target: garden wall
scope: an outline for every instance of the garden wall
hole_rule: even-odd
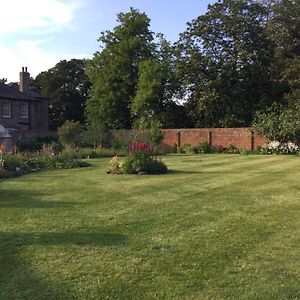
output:
[[[185,144],[190,144],[193,146],[195,146],[202,142],[208,142],[212,146],[218,148],[227,148],[230,144],[238,148],[243,148],[249,150],[254,150],[256,147],[261,146],[266,143],[267,139],[254,131],[250,128],[197,128],[193,129],[163,129],[164,139],[161,146],[165,149],[169,149],[170,147],[174,147],[174,144],[181,146]]]
[[[185,144],[190,144],[193,146],[195,146],[202,142],[208,142],[212,146],[218,148],[227,148],[230,144],[238,148],[243,148],[249,150],[254,150],[256,147],[264,145],[267,141],[267,139],[250,128],[194,128],[192,129],[163,129],[164,138],[162,142],[161,147],[167,150],[173,149],[175,144],[179,146],[183,146]],[[130,140],[131,130],[123,130],[122,134],[124,138]]]

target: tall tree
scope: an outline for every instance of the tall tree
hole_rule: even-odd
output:
[[[90,85],[88,78],[85,73],[85,60],[73,59],[69,61],[64,60],[59,62],[52,68],[47,71],[40,73],[32,83],[32,87],[37,91],[49,97],[50,100],[49,105],[49,126],[52,130],[56,130],[60,126],[67,120],[78,121],[82,123],[84,122],[84,111],[85,103],[88,97],[88,92]]]
[[[256,111],[268,106],[273,100],[273,85],[271,76],[272,64],[274,53],[274,45],[267,35],[266,28],[267,13],[264,6],[253,0],[219,0],[215,5],[210,5],[206,14],[190,22],[186,31],[182,35],[178,46],[181,51],[181,69],[187,106],[196,126],[228,127],[233,126],[249,126]]]
[[[285,91],[285,98],[290,106],[294,106],[295,105],[300,107],[300,2],[295,0],[268,0],[267,2],[269,7],[270,15],[268,25],[269,33],[276,46],[276,53],[277,67],[280,72],[281,85],[284,87],[283,94]]]
[[[175,59],[174,47],[169,42],[164,39],[163,35],[159,34],[159,41],[157,42],[155,52],[152,58],[141,62],[139,66],[139,74],[136,94],[131,105],[131,110],[133,121],[142,118],[149,119],[155,117],[165,127],[172,127],[172,119],[168,114],[172,114],[172,110],[176,110],[176,99],[177,87],[175,75],[175,67],[174,63]]]
[[[102,32],[99,39],[101,43],[101,51],[95,53],[93,58],[89,64],[87,73],[92,83],[90,98],[87,104],[87,114],[93,113],[95,118],[95,111],[98,111],[98,118],[104,120],[107,126],[114,129],[131,127],[131,118],[130,105],[135,95],[138,81],[139,64],[143,61],[152,58],[155,46],[153,33],[149,30],[150,20],[145,13],[141,13],[132,7],[128,13],[119,13],[117,20],[119,24],[111,31]]]

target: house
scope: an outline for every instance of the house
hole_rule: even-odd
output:
[[[48,98],[40,94],[30,90],[30,75],[27,70],[27,67],[23,67],[20,73],[20,80],[19,84],[15,83],[7,84],[0,82],[0,123],[1,127],[0,142],[1,144],[1,139],[8,138],[9,135],[15,139],[23,139],[25,138],[46,135],[48,131]]]

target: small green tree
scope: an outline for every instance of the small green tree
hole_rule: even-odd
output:
[[[157,119],[153,118],[149,120],[143,117],[142,117],[135,122],[134,131],[134,135],[133,139],[140,142],[145,143],[147,143],[157,147],[162,142],[164,135],[163,135],[161,122]]]
[[[162,141],[164,137],[162,130],[162,126],[158,119],[152,119],[150,122],[149,134],[150,138],[150,144],[154,145],[155,146],[159,146]]]
[[[271,107],[264,112],[257,112],[254,121],[252,125],[256,130],[271,140],[276,140],[281,142],[291,140],[295,140],[299,139],[300,133],[300,126],[299,109],[291,109],[285,108],[281,105],[274,103]]]
[[[81,135],[83,130],[82,126],[79,122],[75,122],[67,120],[62,126],[58,128],[58,134],[59,140],[65,147],[70,149],[74,149],[76,145],[78,145],[81,140]]]

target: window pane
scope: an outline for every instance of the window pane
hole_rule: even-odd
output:
[[[28,118],[28,104],[26,103],[22,103],[21,106],[21,115],[20,113],[21,118]]]
[[[3,117],[8,118],[12,117],[11,116],[11,103],[8,101],[4,101],[3,104]]]

